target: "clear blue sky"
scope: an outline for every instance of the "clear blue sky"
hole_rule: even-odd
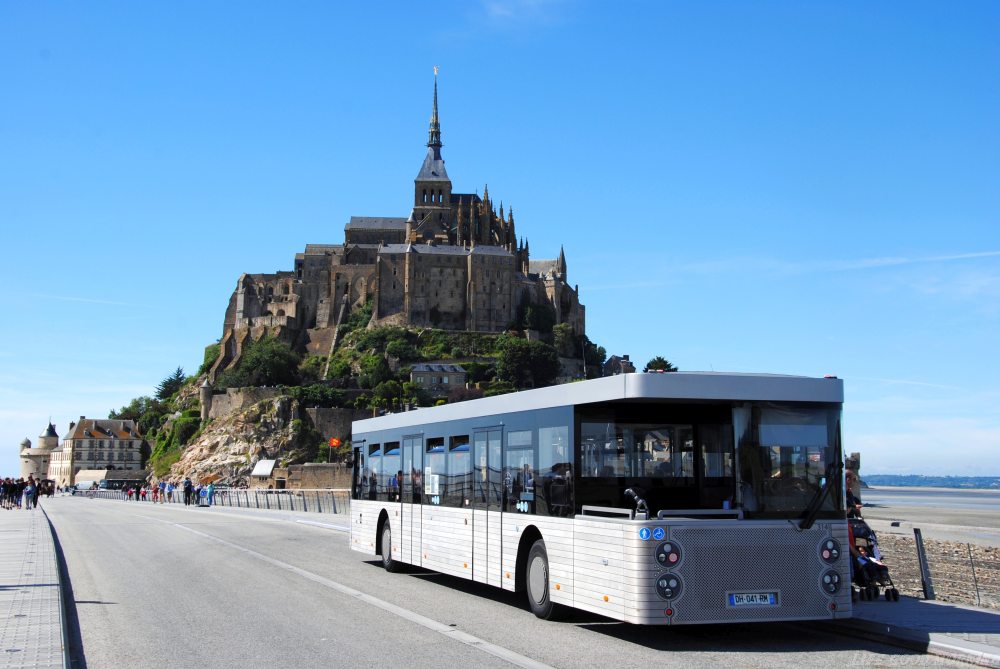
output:
[[[529,238],[533,258],[555,257],[564,244],[571,283],[579,284],[592,340],[639,363],[661,354],[683,369],[837,375],[846,380],[845,445],[863,453],[863,473],[1000,474],[1000,3],[463,1],[450,3],[50,2],[0,2],[0,229],[3,246],[4,327],[0,328],[0,474],[18,473],[18,442],[41,434],[51,416],[61,436],[77,416],[100,417],[153,388],[179,365],[192,373],[221,331],[225,307],[240,273],[292,270],[294,255],[308,243],[340,243],[350,215],[406,216],[426,142],[434,66],[438,65],[444,156],[456,191],[483,191],[514,209],[518,233]]]

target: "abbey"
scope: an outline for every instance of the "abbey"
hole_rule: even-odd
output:
[[[372,302],[371,325],[395,325],[496,333],[509,328],[527,305],[548,305],[554,312],[555,322],[568,324],[575,335],[585,335],[585,311],[579,300],[578,287],[569,287],[564,252],[555,260],[530,260],[528,242],[517,238],[512,208],[497,210],[486,187],[482,195],[454,192],[441,152],[442,145],[436,73],[426,156],[414,181],[413,207],[409,217],[352,217],[345,227],[344,244],[311,244],[295,256],[294,270],[272,274],[245,274],[240,277],[227,307],[220,354],[209,377],[234,364],[247,344],[266,336],[275,337],[310,355],[325,355],[335,346],[337,326],[355,309]]]

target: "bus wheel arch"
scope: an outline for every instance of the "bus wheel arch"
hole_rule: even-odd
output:
[[[531,549],[535,542],[542,539],[542,535],[535,525],[529,525],[522,533],[519,540],[515,569],[515,591],[519,594],[524,594],[526,590],[528,556]]]

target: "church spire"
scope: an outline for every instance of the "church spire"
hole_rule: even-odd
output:
[[[434,150],[436,159],[440,159],[440,148],[442,147],[440,125],[438,113],[438,104],[437,83],[438,67],[434,65],[434,91],[432,113],[430,120],[428,146]]]

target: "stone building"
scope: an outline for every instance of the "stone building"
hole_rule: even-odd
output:
[[[58,435],[55,430],[55,426],[50,422],[47,428],[39,436],[38,446],[33,447],[31,442],[27,437],[20,443],[21,478],[27,479],[29,475],[37,479],[44,479],[49,478],[49,468],[53,451],[58,448]]]
[[[438,363],[418,363],[411,366],[410,380],[422,388],[434,392],[447,392],[457,388],[463,388],[466,383],[466,370],[458,364]]]
[[[245,274],[240,277],[226,311],[220,356],[210,372],[210,380],[239,359],[246,344],[266,336],[275,337],[308,354],[325,355],[335,346],[336,328],[354,310],[372,301],[371,325],[397,325],[492,333],[501,332],[517,320],[521,308],[530,304],[551,306],[557,323],[569,324],[574,334],[585,335],[585,308],[579,301],[578,287],[570,287],[564,252],[552,260],[530,260],[528,240],[517,237],[512,207],[496,206],[485,187],[482,194],[455,192],[443,159],[436,76],[426,155],[414,181],[412,208],[408,217],[352,217],[345,227],[344,244],[310,244],[294,258],[294,270],[268,274]]]
[[[143,470],[142,453],[143,440],[133,420],[91,419],[81,416],[78,422],[71,422],[67,433],[61,446],[52,451],[49,466],[49,478],[54,479],[58,485],[64,487],[75,484],[77,474],[82,470],[105,470],[138,471]]]

